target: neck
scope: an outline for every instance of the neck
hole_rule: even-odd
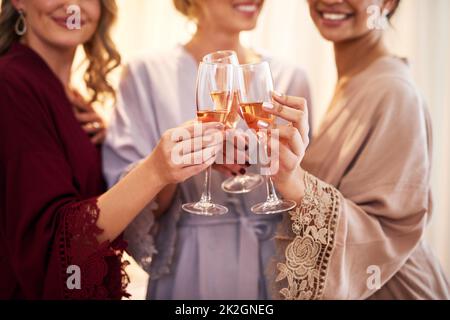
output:
[[[64,49],[60,47],[55,47],[44,43],[33,37],[29,37],[23,38],[21,42],[25,44],[37,52],[63,84],[64,88],[68,90],[70,83],[72,66],[75,54],[76,48],[72,48]]]
[[[363,70],[368,67],[371,63],[381,57],[389,54],[383,40],[382,33],[373,31],[359,38],[343,42],[335,43],[334,46],[335,57],[338,74],[338,79],[346,78]]]
[[[199,26],[197,31],[193,37],[185,46],[185,47],[194,57],[199,63],[206,54],[213,52],[223,50],[232,50],[236,52],[241,63],[246,63],[250,58],[250,50],[247,49],[241,44],[240,39],[239,32],[229,32],[212,28]]]

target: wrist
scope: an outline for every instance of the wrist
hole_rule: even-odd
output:
[[[284,181],[276,183],[277,188],[283,197],[287,199],[296,201],[298,205],[302,200],[304,196],[305,192],[305,186],[304,182],[305,172],[300,166],[288,177]]]
[[[159,163],[154,159],[153,154],[152,154],[143,161],[142,166],[143,166],[146,173],[146,179],[151,182],[152,186],[156,187],[157,189],[161,190],[166,187],[169,183],[165,180],[167,180],[164,176],[164,170],[159,170],[157,164]]]

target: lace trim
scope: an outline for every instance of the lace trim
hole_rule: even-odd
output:
[[[119,239],[111,243],[107,241],[101,244],[98,243],[97,236],[103,232],[96,224],[99,216],[99,209],[97,205],[97,199],[91,199],[84,201],[75,203],[64,208],[63,217],[63,230],[59,239],[63,293],[65,299],[119,299],[130,296],[126,293],[126,288],[129,282],[129,279],[124,269],[128,265],[127,261],[122,262],[122,254],[127,245],[125,241]],[[70,290],[66,283],[68,278],[67,269],[70,265],[75,265],[79,267],[81,271],[81,289],[76,289]]]
[[[335,188],[322,182],[308,173],[305,173],[305,195],[301,203],[295,210],[290,212],[291,228],[294,234],[295,238],[276,237],[280,240],[288,240],[289,242],[285,250],[286,263],[277,263],[277,269],[279,273],[275,281],[280,283],[284,286],[279,292],[286,300],[322,299],[328,268],[328,263],[334,246],[339,207],[339,194]]]

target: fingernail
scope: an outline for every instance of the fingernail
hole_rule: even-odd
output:
[[[204,140],[205,142],[209,142],[213,141],[213,139],[214,137],[210,135],[206,135],[208,136],[204,136]]]
[[[274,94],[272,95],[278,96],[276,97],[282,98],[284,95],[276,91],[271,92]]]
[[[265,129],[269,127],[269,125],[266,121],[260,120],[258,120],[257,125],[257,126]]]
[[[264,108],[268,110],[273,110],[274,108],[274,107],[273,103],[267,102],[265,102],[262,104],[263,108]]]
[[[239,172],[241,175],[245,175],[246,174],[246,170],[243,168],[239,170]]]

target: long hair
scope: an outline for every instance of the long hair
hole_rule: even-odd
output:
[[[197,22],[199,11],[199,7],[198,0],[173,0],[173,4],[176,10],[183,15],[189,19],[195,21],[193,22]]]
[[[83,44],[83,48],[86,56],[87,66],[84,78],[89,97],[90,102],[103,102],[110,98],[115,98],[115,92],[108,80],[108,76],[121,62],[121,57],[111,37],[111,30],[117,18],[117,6],[115,0],[100,0],[101,6],[101,15],[96,32],[89,41]],[[8,52],[13,43],[20,40],[20,36],[15,33],[15,25],[20,15],[9,0],[1,0],[0,23],[0,57]]]

